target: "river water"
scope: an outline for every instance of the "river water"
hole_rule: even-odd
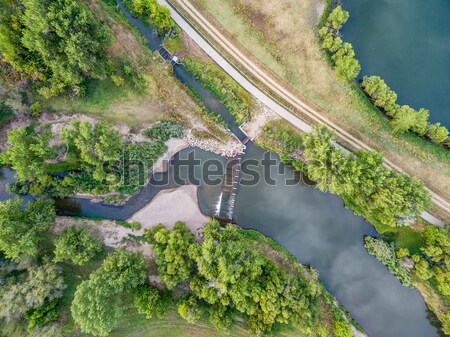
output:
[[[362,67],[361,75],[380,75],[386,82],[398,95],[398,103],[407,104],[417,109],[422,107],[430,110],[430,121],[439,122],[450,128],[450,0],[384,0],[380,1],[366,0],[342,0],[342,5],[344,9],[350,12],[350,18],[341,30],[344,40],[352,43]]]
[[[285,247],[304,264],[310,265],[318,271],[320,279],[326,287],[350,313],[369,335],[384,337],[437,336],[437,330],[427,318],[428,313],[424,302],[416,290],[404,287],[381,263],[367,253],[363,245],[363,235],[377,236],[373,226],[343,207],[343,202],[339,197],[321,192],[301,182],[293,171],[280,163],[278,157],[273,155],[276,164],[269,167],[263,165],[264,151],[249,141],[244,157],[244,161],[252,160],[252,166],[260,176],[271,179],[259,179],[256,183],[239,186],[235,209],[235,222],[242,227],[255,229],[272,238]],[[223,169],[226,159],[214,154],[192,148],[181,151],[174,156],[167,172],[156,174],[148,185],[123,206],[114,206],[103,203],[93,203],[88,200],[73,198],[55,200],[60,214],[117,219],[125,219],[146,205],[162,189],[173,188],[189,182],[199,184],[198,195],[199,206],[205,214],[214,216],[221,193],[220,183],[211,186],[204,183],[205,167],[219,167],[215,177],[223,177]],[[174,73],[185,83],[195,88],[212,110],[222,114],[233,132],[237,128],[214,96],[205,92],[198,82],[180,69]],[[0,171],[0,201],[13,197],[3,190],[6,183],[13,181],[14,171],[4,166]],[[191,166],[194,159],[199,160],[200,165]],[[249,175],[243,174],[242,179],[249,181]],[[286,181],[298,183],[287,185]]]

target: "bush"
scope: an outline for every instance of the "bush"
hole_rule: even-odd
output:
[[[438,143],[442,143],[448,139],[449,132],[447,128],[443,126],[442,127],[440,123],[436,123],[432,124],[428,124],[426,132],[426,136],[434,142],[440,144]]]
[[[42,306],[37,308],[33,308],[27,311],[24,316],[28,321],[29,319],[28,330],[30,332],[37,327],[41,327],[46,325],[52,321],[55,321],[58,317],[58,313],[57,309],[58,299],[53,300],[48,302],[45,302]]]
[[[173,304],[172,300],[172,296],[170,291],[160,291],[155,287],[147,284],[137,287],[134,296],[134,304],[140,314],[144,314],[148,319],[152,319],[155,314],[160,319],[164,317],[166,313],[170,310],[171,305]]]
[[[31,116],[36,117],[38,117],[42,112],[42,104],[41,106],[40,102],[34,102],[30,107],[31,112]]]
[[[384,80],[377,76],[364,76],[361,85],[364,91],[370,98],[374,105],[379,107],[386,111],[392,111],[396,106],[397,94],[388,87]]]
[[[376,239],[366,235],[364,245],[367,250],[369,254],[373,255],[391,271],[401,282],[403,284],[409,287],[412,287],[412,282],[409,271],[405,268],[401,266],[400,261],[396,258],[395,250],[393,245],[386,242],[381,239]]]
[[[334,336],[345,337],[349,337],[353,336],[353,333],[351,329],[349,324],[344,320],[335,320],[333,324],[333,334]]]
[[[177,304],[177,308],[179,315],[189,323],[194,324],[202,317],[203,311],[198,301],[194,296],[191,295],[181,298]]]
[[[140,230],[142,228],[141,224],[137,221],[132,221],[130,224],[131,229],[134,230]]]
[[[90,235],[90,234],[85,228],[69,227],[63,231],[61,237],[56,241],[54,253],[55,255],[54,262],[70,261],[76,265],[82,266],[89,261],[98,253],[102,250],[102,243],[96,238]]]
[[[168,121],[164,121],[156,125],[143,131],[143,135],[151,139],[155,139],[164,142],[172,138],[182,138],[184,135],[184,129],[181,125]]]

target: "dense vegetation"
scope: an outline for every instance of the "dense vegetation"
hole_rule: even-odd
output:
[[[418,287],[425,298],[429,307],[435,312],[442,324],[442,328],[445,334],[450,334],[450,302],[449,298],[450,294],[449,282],[450,278],[450,264],[448,260],[450,249],[450,235],[449,230],[429,225],[424,228],[401,230],[401,228],[387,235],[386,237],[377,239],[366,237],[366,247],[370,254],[374,255],[384,264],[388,267],[391,272],[399,278],[402,283],[409,286],[414,285]]]
[[[94,20],[91,14],[80,2],[73,0],[46,1],[28,0],[17,1],[13,0],[3,1],[1,10],[0,51],[5,61],[13,65],[15,69],[40,82],[39,92],[47,98],[58,94],[66,88],[71,89],[73,94],[80,94],[83,82],[86,77],[104,79],[108,75],[105,51],[111,42],[111,38],[107,30]]]
[[[361,67],[357,59],[355,59],[355,53],[351,44],[347,42],[344,43],[339,36],[339,30],[348,19],[350,14],[339,6],[332,11],[328,17],[325,25],[320,29],[319,34],[322,40],[322,47],[331,54],[331,58],[338,74],[344,81],[353,81],[358,75],[361,69]]]
[[[211,323],[220,331],[228,331],[238,316],[245,318],[253,332],[259,335],[271,331],[274,325],[285,324],[307,332],[317,323],[319,309],[319,297],[322,291],[317,281],[317,276],[303,267],[296,267],[294,272],[287,272],[266,257],[250,248],[240,230],[230,225],[221,230],[218,222],[213,220],[206,224],[203,230],[203,243],[195,243],[193,234],[182,222],[177,223],[172,231],[160,225],[151,229],[145,235],[155,253],[156,260],[161,280],[169,289],[179,284],[189,284],[190,292],[179,300],[177,306],[179,314],[190,323],[195,323],[208,311]],[[348,328],[348,324],[341,318],[338,324]]]
[[[237,124],[239,125],[251,119],[252,100],[249,94],[236,82],[215,65],[213,64],[203,62],[195,58],[189,57],[182,59],[186,68],[196,79],[200,81],[203,86],[214,94],[219,100],[228,110],[234,118]]]
[[[34,125],[24,128],[18,128],[8,132],[8,147],[0,156],[2,162],[11,166],[16,172],[17,182],[8,187],[10,192],[21,194],[26,194],[56,196],[66,196],[77,192],[82,193],[100,194],[111,193],[132,194],[138,191],[147,181],[150,171],[155,161],[168,149],[162,140],[157,140],[150,142],[124,143],[118,131],[109,124],[102,122],[92,124],[75,120],[68,126],[62,129],[58,138],[47,128]],[[166,135],[173,135],[164,125],[157,129]],[[56,138],[61,140],[54,146],[49,146],[49,140]],[[174,129],[180,132],[179,127],[170,123],[170,130]]]
[[[2,281],[0,288],[0,298],[4,304],[0,310],[0,330],[7,335],[41,335],[48,336],[64,334],[63,327],[71,334],[75,332],[69,318],[60,314],[69,315],[68,307],[75,323],[80,327],[82,332],[98,336],[105,336],[111,333],[123,316],[123,311],[131,307],[148,319],[164,317],[175,310],[189,323],[196,324],[198,320],[206,319],[222,333],[226,333],[244,319],[246,328],[259,335],[280,330],[283,326],[299,333],[310,333],[314,330],[323,335],[350,336],[351,331],[344,314],[334,304],[334,300],[317,280],[317,275],[309,268],[302,266],[274,242],[254,231],[246,231],[230,225],[222,230],[218,221],[212,220],[203,228],[203,242],[198,244],[193,233],[180,221],[170,230],[160,225],[146,232],[142,239],[149,241],[158,270],[158,287],[146,283],[149,264],[141,255],[124,250],[120,250],[107,254],[101,263],[92,265],[92,260],[100,253],[101,244],[86,228],[66,227],[56,237],[47,229],[53,219],[45,219],[47,230],[40,232],[40,250],[31,252],[27,246],[16,246],[14,242],[5,242],[0,248],[3,253],[8,253],[14,249],[19,253],[12,259],[1,256],[0,277]],[[29,223],[42,215],[40,211],[51,214],[55,210],[50,202],[45,208],[39,199],[22,211],[11,208],[11,201],[0,203],[0,209],[11,219],[19,213],[21,221]],[[82,277],[69,274],[68,270],[85,271]]]
[[[399,133],[408,131],[412,131],[420,136],[425,136],[435,143],[442,143],[448,140],[448,130],[439,123],[430,124],[428,121],[429,113],[426,109],[420,109],[417,111],[406,105],[400,106],[396,103],[397,95],[386,84],[379,76],[365,76],[362,81],[361,86],[372,102],[389,116],[392,118],[390,122],[394,132]]]
[[[361,151],[354,155],[346,153],[332,145],[333,133],[324,127],[318,127],[311,133],[300,136],[296,135],[294,131],[284,128],[278,123],[272,123],[265,127],[261,140],[261,145],[268,149],[277,151],[284,162],[293,164],[295,168],[304,170],[310,179],[316,181],[318,189],[340,195],[344,199],[346,206],[351,208],[358,214],[363,216],[376,226],[381,233],[391,227],[408,224],[412,220],[417,218],[430,204],[430,197],[419,180],[413,177],[393,171],[383,167],[383,158],[381,154],[375,152]]]
[[[127,5],[127,6],[133,13],[136,16],[143,20],[145,20],[152,26],[156,28],[159,32],[161,34],[165,33],[169,30],[175,28],[175,24],[171,17],[169,9],[165,7],[158,4],[156,0],[127,0],[123,2]]]
[[[428,121],[429,115],[429,111],[425,109],[416,110],[406,105],[400,106],[396,103],[397,97],[396,93],[391,90],[379,76],[364,76],[361,87],[375,106],[381,109],[387,116],[391,118],[390,123],[392,129],[394,133],[403,133],[407,131],[411,131],[420,136],[425,136],[436,144],[447,142],[448,138],[448,129],[438,123],[430,124]],[[355,54],[350,43],[343,42],[339,34],[339,30],[349,18],[349,13],[345,11],[338,5],[329,15],[324,25],[319,31],[323,49],[332,54],[331,58],[334,62],[338,74],[343,78],[347,80],[354,80],[360,72],[360,67],[358,61],[354,58]]]

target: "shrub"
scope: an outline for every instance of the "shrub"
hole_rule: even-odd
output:
[[[85,228],[69,227],[63,231],[61,237],[56,241],[54,253],[55,255],[54,262],[61,262],[66,260],[70,261],[76,265],[83,265],[92,259],[96,254],[100,252],[102,248],[102,244],[99,240],[92,236],[90,234]]]
[[[155,287],[147,284],[137,287],[134,296],[134,304],[140,314],[144,314],[148,319],[153,318],[154,314],[159,318],[163,318],[170,308],[173,303],[172,300],[172,296],[170,291],[160,291]]]
[[[131,229],[134,230],[140,230],[142,228],[141,224],[137,221],[132,221],[130,224]]]
[[[182,138],[184,135],[184,129],[181,125],[168,121],[164,121],[156,125],[143,131],[144,136],[151,139],[156,139],[164,142],[172,138]]]
[[[389,244],[382,239],[378,239],[366,236],[364,245],[367,250],[369,254],[373,255],[382,263],[400,280],[402,284],[411,287],[412,283],[409,272],[406,268],[402,267],[399,261],[396,256],[395,251],[393,244]]]
[[[373,104],[381,108],[386,111],[390,111],[394,109],[396,104],[397,98],[397,94],[388,87],[384,80],[377,76],[364,76],[361,85],[364,91],[370,98]]]
[[[58,317],[58,313],[57,309],[58,299],[53,300],[48,302],[45,302],[42,306],[37,308],[33,308],[27,311],[24,316],[28,321],[29,319],[28,330],[30,332],[37,327],[41,327],[46,325],[52,321],[55,321]]]
[[[344,320],[340,319],[342,320],[335,320],[333,324],[333,330],[332,328],[333,334],[334,336],[345,337],[349,337],[353,336],[353,333],[351,329],[349,324]]]
[[[31,116],[36,117],[38,117],[42,112],[42,106],[40,102],[34,102],[30,107],[31,112]]]
[[[434,142],[437,143],[442,143],[448,139],[449,132],[447,128],[443,126],[442,127],[440,123],[434,123],[432,124],[428,124],[426,132],[426,136]]]

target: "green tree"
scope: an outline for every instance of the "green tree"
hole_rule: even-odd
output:
[[[350,81],[355,79],[358,75],[361,69],[359,62],[355,58],[355,53],[353,48],[350,43],[345,42],[336,52],[332,57],[335,64],[336,70],[339,77],[346,81]]]
[[[373,255],[391,271],[404,285],[411,287],[412,283],[409,271],[401,265],[399,260],[396,257],[394,245],[386,242],[382,238],[377,239],[366,235],[364,245],[367,250],[369,254]]]
[[[73,87],[81,84],[86,76],[101,79],[106,78],[106,49],[111,42],[111,38],[106,28],[98,24],[84,5],[74,0],[22,0],[24,11],[21,20],[25,27],[22,31],[21,44],[30,51],[38,54],[48,69],[50,86],[41,90],[42,94],[47,97],[56,95],[67,86]]]
[[[335,320],[333,324],[333,334],[334,336],[345,337],[349,337],[353,336],[353,333],[350,327],[350,326],[345,320],[341,319],[339,320]]]
[[[336,31],[340,29],[345,23],[348,20],[349,16],[349,12],[343,10],[341,6],[337,6],[330,14],[328,17],[327,22],[328,26],[332,29]]]
[[[396,105],[397,95],[395,92],[390,89],[381,77],[377,76],[364,76],[362,81],[361,86],[370,98],[374,105],[378,106],[386,111],[390,111],[394,109]]]
[[[84,333],[90,333],[96,336],[105,336],[109,334],[117,322],[120,310],[120,297],[123,292],[131,291],[144,283],[146,276],[146,266],[145,259],[140,255],[120,250],[113,253],[109,254],[103,262],[101,267],[91,274],[89,280],[83,281],[77,288],[71,306],[72,317]]]
[[[334,37],[332,32],[326,27],[322,27],[319,31],[319,36],[321,37],[322,41],[322,47],[332,53],[333,53],[340,49],[343,43],[342,39],[339,37]]]
[[[415,110],[407,105],[404,105],[397,108],[393,114],[393,118],[390,123],[391,127],[395,133],[403,133],[409,130],[414,129],[421,132],[425,132],[426,124],[427,119],[428,121],[428,114],[427,110],[421,109],[421,113]]]
[[[440,123],[434,123],[432,124],[428,124],[426,132],[426,136],[434,142],[439,144],[447,140],[448,138],[449,132],[447,128],[443,126],[442,127]]]
[[[25,255],[34,256],[37,254],[40,244],[46,237],[49,225],[54,221],[55,215],[55,209],[53,203],[47,200],[41,199],[28,203],[23,212],[21,209],[21,200],[18,198],[0,202],[0,250],[4,251],[6,257],[14,260],[18,260]]]
[[[193,264],[188,252],[190,246],[195,242],[195,237],[188,227],[183,222],[177,222],[171,232],[161,224],[146,232],[146,239],[150,242],[152,250],[155,252],[155,257],[158,268],[158,272],[163,283],[170,289],[174,287],[179,283],[189,278],[193,270]]]
[[[192,295],[181,298],[177,304],[177,308],[179,315],[189,323],[194,324],[202,317],[203,311],[200,305],[198,300],[193,296]]]
[[[110,289],[104,281],[102,277],[96,277],[82,282],[77,288],[71,306],[71,312],[74,320],[81,328],[84,333],[89,333],[95,336],[107,336],[115,326],[119,315],[119,299],[118,294],[110,290]]]
[[[95,255],[101,251],[102,247],[102,243],[96,238],[90,235],[90,234],[86,229],[82,228],[71,227],[64,230],[60,238],[56,241],[54,253],[55,257],[54,262],[61,262],[66,260],[70,261],[76,265],[82,265],[91,260]]]
[[[163,318],[170,309],[173,303],[172,299],[172,295],[170,291],[159,291],[156,287],[146,284],[137,288],[134,294],[134,304],[140,314],[144,314],[148,319],[153,318],[154,314],[159,318]]]
[[[9,132],[7,141],[8,147],[1,155],[1,161],[5,164],[11,165],[11,166],[16,172],[16,176],[19,181],[31,180],[37,177],[41,177],[45,175],[44,161],[48,158],[51,152],[48,145],[49,141],[52,136],[51,132],[36,133],[31,126],[24,128],[17,128]]]
[[[107,176],[103,169],[103,165],[108,162],[116,162],[120,160],[122,146],[119,132],[106,123],[102,122],[98,123],[93,126],[88,122],[81,122],[77,120],[72,122],[70,127],[64,128],[61,132],[61,138],[69,144],[74,146],[78,151],[82,161],[93,168],[93,178],[99,181],[104,180]]]
[[[215,219],[206,224],[203,231],[204,239],[203,244],[191,246],[190,254],[197,264],[197,275],[190,281],[190,287],[193,293],[198,298],[213,306],[220,305],[225,306],[215,308],[214,316],[223,315],[227,320],[231,319],[229,310],[236,310],[246,315],[253,332],[259,334],[270,331],[274,323],[288,324],[296,326],[300,324],[305,328],[310,327],[316,319],[315,312],[318,304],[317,300],[320,290],[315,281],[318,276],[311,274],[299,276],[290,274],[276,266],[273,262],[263,257],[248,247],[239,234],[237,228],[230,225],[223,230]],[[301,302],[301,307],[295,304]]]
[[[419,136],[423,136],[426,132],[427,131],[429,115],[429,111],[425,109],[422,108],[417,111],[416,112],[416,120],[414,124],[411,128],[411,131],[419,135]]]
[[[430,268],[429,263],[424,259],[417,255],[413,255],[413,259],[415,263],[414,269],[418,277],[423,280],[427,280],[433,277],[434,275],[431,269]]]
[[[66,287],[59,267],[46,261],[42,266],[34,266],[29,268],[25,274],[26,277],[16,283],[8,284],[1,289],[0,293],[0,297],[2,305],[0,308],[0,318],[11,320],[20,318],[29,310],[33,308],[39,308],[47,301],[51,301],[62,296],[63,291]]]

